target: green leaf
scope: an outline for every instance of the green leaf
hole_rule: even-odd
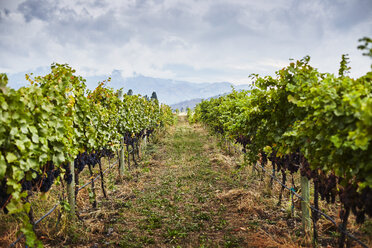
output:
[[[332,135],[330,139],[332,143],[337,147],[335,148],[340,148],[342,144],[342,140],[337,136],[339,135]]]
[[[61,201],[60,203],[63,209],[68,212],[71,210],[69,203],[66,201]]]
[[[297,100],[294,96],[291,95],[288,95],[288,98],[287,98],[289,102],[291,102],[295,104],[298,102],[298,98]]]
[[[355,141],[355,145],[364,150],[366,150],[368,147],[368,145],[370,138],[366,136],[358,136],[356,140]]]
[[[37,130],[35,126],[29,126],[28,129],[29,129],[31,133],[36,134],[37,134]]]
[[[6,172],[7,167],[5,159],[1,153],[0,155],[0,180],[2,180],[3,179]]]
[[[38,137],[37,133],[33,133],[31,138],[34,143],[39,143],[39,135]]]
[[[6,207],[9,212],[9,214],[13,214],[18,213],[23,211],[23,210],[20,205],[21,205],[20,202],[13,200],[12,199]]]
[[[15,143],[17,147],[20,151],[21,153],[25,152],[25,146],[23,141],[22,143],[22,141],[17,139],[15,142]]]
[[[27,134],[28,132],[27,126],[26,125],[22,125],[20,129],[23,134]]]
[[[59,165],[63,163],[64,161],[65,163],[65,157],[63,153],[59,153],[55,155],[53,155],[53,159],[52,159],[55,164]]]
[[[12,163],[16,161],[17,161],[18,158],[17,157],[14,153],[8,152],[6,156],[6,159],[8,163]]]

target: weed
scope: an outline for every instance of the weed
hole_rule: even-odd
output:
[[[239,238],[232,235],[226,235],[224,238],[224,247],[227,248],[234,248],[241,247],[241,245],[243,242],[242,238]]]
[[[186,233],[181,230],[168,228],[166,233],[165,236],[165,237],[169,243],[175,243],[178,239],[186,237],[187,233]]]
[[[153,213],[144,220],[144,224],[140,225],[141,227],[139,228],[144,229],[151,229],[149,230],[161,228],[162,224],[162,218],[154,213]]]

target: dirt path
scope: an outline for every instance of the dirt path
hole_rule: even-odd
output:
[[[148,145],[143,159],[139,168],[129,171],[123,181],[109,179],[109,199],[100,199],[98,210],[94,211],[90,209],[81,213],[82,222],[70,232],[67,246],[83,247],[281,247],[283,243],[287,248],[292,246],[286,242],[282,242],[287,235],[279,233],[279,238],[272,236],[268,228],[279,224],[279,222],[268,223],[260,206],[263,199],[261,195],[250,193],[246,189],[250,187],[247,173],[243,170],[237,171],[240,165],[238,156],[226,156],[217,145],[216,139],[210,136],[200,126],[191,126],[181,118],[178,124],[155,142]],[[269,226],[265,232],[261,227],[266,225]]]

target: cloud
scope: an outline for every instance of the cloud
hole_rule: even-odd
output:
[[[361,75],[370,69],[370,61],[362,57],[357,49],[357,40],[364,36],[372,36],[372,5],[370,0],[295,1],[297,0],[260,1],[232,0],[227,2],[222,0],[189,1],[173,0],[136,0],[120,1],[98,0],[62,0],[58,1],[46,0],[7,0],[0,3],[0,69],[9,73],[31,71],[40,66],[48,66],[53,62],[68,63],[84,76],[108,75],[117,68],[125,78],[136,73],[143,75],[181,80],[192,80],[197,82],[220,81],[248,82],[248,75],[255,73],[274,75],[275,70],[288,63],[289,58],[299,59],[307,55],[311,56],[313,65],[323,71],[337,72],[341,54],[350,53],[353,76]]]
[[[349,29],[367,20],[371,20],[372,6],[372,2],[368,0],[350,1],[338,1],[338,4],[333,4],[331,0],[326,1],[326,5],[328,9],[329,18],[331,18],[331,22],[334,28],[341,30]],[[371,31],[371,27],[370,29],[365,31]]]
[[[30,22],[31,21],[35,18],[35,19],[39,19],[43,21],[48,21],[53,18],[54,15],[55,17],[57,10],[58,12],[56,1],[38,0],[30,0],[20,4],[17,9],[24,15],[26,22]]]

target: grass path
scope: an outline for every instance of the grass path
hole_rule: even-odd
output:
[[[129,200],[125,202],[120,210],[120,216],[112,226],[121,238],[118,245],[122,247],[142,247],[146,246],[161,247],[236,247],[244,245],[244,241],[235,235],[233,230],[229,228],[225,214],[226,206],[215,196],[223,191],[237,186],[239,181],[227,175],[232,175],[221,165],[225,162],[221,156],[216,156],[217,147],[205,131],[200,128],[192,128],[186,123],[181,121],[168,135],[160,140],[158,144],[149,147],[151,158],[146,162],[142,172],[134,176],[136,182],[130,186]]]
[[[109,179],[109,199],[102,198],[98,200],[99,206],[97,210],[88,209],[82,210],[80,215],[83,221],[76,227],[70,229],[68,241],[62,241],[70,247],[222,247],[297,247],[286,241],[289,237],[283,233],[269,229],[282,223],[274,220],[269,221],[261,205],[273,200],[266,199],[260,194],[251,193],[247,189],[254,186],[245,170],[238,170],[240,164],[238,156],[226,156],[222,150],[218,147],[216,139],[208,134],[204,129],[198,126],[191,126],[181,118],[177,125],[171,128],[155,142],[148,145],[143,159],[139,167],[128,172],[124,179]],[[56,238],[50,245],[55,246],[59,242]],[[288,230],[287,225],[283,230]]]

